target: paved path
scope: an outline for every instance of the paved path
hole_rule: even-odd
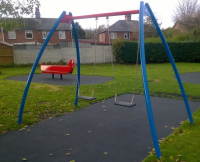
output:
[[[149,151],[151,151],[148,147],[153,148],[152,140],[148,120],[144,96],[136,95],[135,98],[137,106],[131,108],[113,105],[113,98],[70,113],[62,116],[53,118],[26,128],[24,131],[14,131],[0,136],[0,162],[21,162],[21,158],[25,157],[31,162],[68,162],[72,160],[76,162],[140,162],[147,156]],[[158,139],[165,138],[174,131],[170,127],[179,127],[179,122],[188,119],[186,109],[183,100],[177,100],[153,97],[151,97],[152,105],[157,132]],[[192,112],[196,111],[200,106],[200,102],[189,102],[191,107]],[[130,101],[132,96],[131,94],[126,94],[119,97],[120,100],[125,101]],[[70,157],[65,155],[70,152]],[[103,154],[107,151],[107,155]],[[53,156],[48,155],[53,153]],[[66,134],[70,134],[67,137]]]
[[[63,79],[60,79],[60,75],[54,75],[54,79],[52,79],[52,75],[50,74],[34,74],[32,81],[33,82],[38,83],[42,83],[54,85],[76,85],[77,80],[77,76],[75,75],[67,74],[69,75],[63,75]],[[112,79],[111,77],[99,76],[89,76],[81,75],[81,84],[94,84],[94,80],[96,84],[105,83],[103,82],[111,81]],[[12,77],[8,78],[9,80],[24,81],[26,82],[28,78],[29,75],[24,75],[20,76]]]
[[[191,73],[186,73],[180,74],[181,80],[184,82],[198,84],[200,84],[200,72],[195,72]],[[173,77],[176,78],[176,76]]]

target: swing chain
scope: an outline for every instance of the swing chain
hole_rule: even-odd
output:
[[[70,33],[72,42],[71,43],[71,47],[74,48],[73,37],[72,33],[72,29],[73,27],[71,22]],[[80,89],[80,85],[78,81],[78,77],[77,79],[78,87],[78,97],[80,93],[81,95]]]
[[[94,78],[93,87],[92,94],[92,98],[95,94],[95,86],[96,82],[95,77],[96,77],[95,72],[96,68],[95,70],[96,64],[96,57],[97,49],[96,51],[97,41],[97,35],[98,33],[97,28],[98,22],[98,18],[96,18],[96,29],[94,39],[95,37],[95,56],[94,60],[95,58],[94,63],[94,76],[93,74]]]
[[[93,85],[92,93],[91,97],[92,97],[96,98],[94,97],[95,93],[95,86],[96,82],[95,78],[95,74],[96,60],[96,55],[97,51],[96,53],[97,38],[98,31],[97,30],[97,26],[98,20],[96,17],[96,30],[94,38],[95,36],[95,51],[94,66],[93,70],[94,68],[94,74],[93,72],[94,76],[93,74],[94,78]],[[82,96],[82,94],[80,90],[80,86],[78,83],[78,96]],[[72,44],[73,46],[73,41]]]
[[[117,101],[117,97],[116,86],[115,79],[114,70],[113,59],[113,55],[111,54],[113,54],[111,46],[110,36],[109,25],[109,19],[107,16],[107,21],[108,35],[109,44],[110,48],[109,47],[111,55],[112,69],[112,76],[114,80],[115,96],[115,103]]]
[[[72,29],[73,27],[71,22],[70,30],[71,40],[72,40],[71,45],[72,49],[74,47],[73,40]],[[80,88],[80,85],[78,81],[78,77],[77,79],[78,87],[78,97],[80,92],[79,86]]]
[[[72,49],[74,47],[73,40],[72,29],[72,25],[71,23],[70,31],[72,43],[71,47],[72,45]]]
[[[135,75],[134,88],[134,92],[135,94],[135,89],[136,85],[135,87],[137,79],[137,73],[138,67],[139,57],[140,47],[139,38],[138,40],[138,45],[137,54],[136,67]]]
[[[134,85],[133,92],[133,96],[131,102],[132,105],[134,101],[134,99],[135,90],[137,77],[137,72],[139,59],[140,45],[139,41],[139,37],[138,36],[138,41],[137,54],[136,65],[135,76]]]

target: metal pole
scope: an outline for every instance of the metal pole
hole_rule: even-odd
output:
[[[134,14],[139,14],[139,10],[132,10],[130,11],[125,11],[115,12],[107,13],[95,14],[87,15],[79,16],[75,16],[71,17],[70,15],[65,15],[65,16],[61,22],[69,22],[69,20],[81,19],[92,18],[104,17],[115,16],[123,15]]]
[[[46,46],[50,39],[53,33],[66,13],[64,10],[52,28],[50,32],[45,40],[37,57],[34,64],[33,65],[32,69],[29,75],[26,86],[24,92],[22,99],[20,108],[18,118],[18,124],[21,124],[22,120],[22,118],[24,106],[26,99],[27,95],[30,85],[31,82],[36,68],[41,57],[45,48],[46,48]]]
[[[77,108],[78,100],[78,95],[80,83],[80,54],[79,49],[78,38],[74,22],[73,18],[71,21],[72,25],[73,29],[72,27],[73,30],[75,43],[77,56],[77,85],[76,92],[75,101],[75,105]],[[69,15],[72,16],[72,14],[73,13],[69,12]]]
[[[139,30],[140,46],[140,50],[141,64],[143,80],[143,84],[145,97],[147,109],[148,116],[151,132],[154,145],[157,157],[159,158],[161,155],[159,144],[156,131],[153,115],[152,110],[150,98],[148,84],[146,69],[145,53],[144,46],[144,37],[143,20],[144,3],[142,0],[140,3],[139,24]]]
[[[161,31],[156,19],[148,3],[145,4],[145,5],[150,14],[153,21],[160,37],[161,39],[168,56],[172,66],[178,82],[185,104],[189,119],[191,124],[193,123],[193,120],[192,115],[188,101],[183,85],[179,74],[174,61],[173,57],[166,41],[162,33],[162,31]]]

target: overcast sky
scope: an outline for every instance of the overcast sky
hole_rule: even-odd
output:
[[[73,16],[87,15],[94,14],[112,12],[122,11],[135,10],[139,10],[140,0],[98,0],[100,1],[92,0],[56,0],[52,1],[48,0],[40,0],[41,4],[40,11],[42,19],[43,18],[58,18],[62,12],[62,11],[66,11],[67,13],[72,12]],[[176,3],[177,5],[178,0],[146,0],[145,3],[148,2],[152,10],[156,15],[158,19],[158,22],[162,22],[161,28],[173,27],[174,23],[171,17],[174,15],[173,11],[175,8]],[[85,19],[83,20],[77,20],[84,29],[89,28],[95,28],[96,24],[95,19]],[[124,20],[124,16],[115,16],[113,17],[109,17],[109,24],[111,25],[117,21],[120,20]],[[98,22],[98,26],[107,23],[106,18],[99,18]],[[139,15],[133,15],[131,20],[138,20]]]

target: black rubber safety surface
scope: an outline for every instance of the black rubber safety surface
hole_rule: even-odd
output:
[[[52,79],[52,75],[50,74],[34,74],[32,81],[33,82],[38,83],[42,83],[56,85],[76,85],[77,81],[77,77],[78,76],[69,74],[67,75],[62,75],[63,79],[60,79],[60,75],[58,74],[54,74],[54,79]],[[98,84],[103,83],[109,81],[113,80],[112,79],[111,77],[99,76],[89,76],[81,75],[80,82],[80,84]],[[24,75],[20,76],[12,77],[8,78],[9,80],[22,81],[27,81],[29,75]]]
[[[114,105],[114,99],[112,98],[89,106],[84,108],[59,117],[55,117],[51,119],[38,123],[33,126],[29,126],[25,129],[20,131],[14,131],[0,136],[0,162],[18,162],[22,161],[21,158],[27,158],[28,161],[33,162],[61,162],[75,160],[75,162],[141,162],[146,157],[153,147],[150,129],[148,121],[147,111],[144,96],[140,95],[135,95],[135,100],[136,106],[132,107],[133,108]],[[188,118],[185,106],[183,100],[178,100],[163,98],[151,97],[151,101],[157,133],[159,139],[164,138],[173,132],[172,127],[179,127],[180,121],[184,121]],[[130,94],[125,94],[118,97],[120,101],[128,102],[131,101],[132,95]],[[200,102],[189,102],[192,112],[196,111],[200,106]],[[67,156],[66,153],[70,153],[71,154]]]
[[[200,72],[195,72],[191,73],[186,73],[180,74],[181,80],[184,82],[198,84],[200,84]],[[176,76],[173,77],[176,78]]]

